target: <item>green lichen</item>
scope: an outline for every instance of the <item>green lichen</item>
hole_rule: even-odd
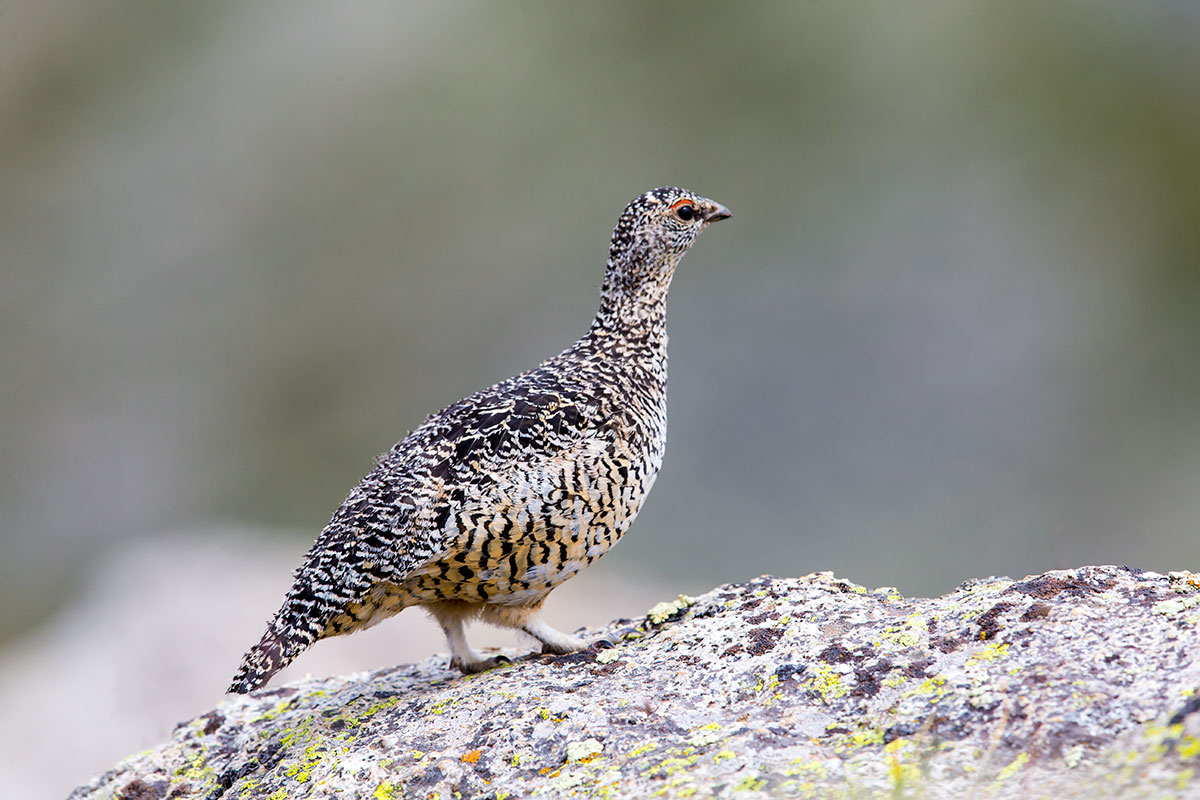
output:
[[[717,723],[710,723],[695,730],[689,740],[690,744],[696,747],[701,747],[707,745],[712,744],[726,737],[722,732],[722,726]]]
[[[587,762],[593,760],[603,752],[603,746],[599,741],[593,738],[589,738],[585,740],[570,742],[567,745],[567,763]]]
[[[596,658],[596,662],[602,664],[607,664],[618,660],[619,655],[616,649],[606,649],[597,654]]]
[[[1182,597],[1170,600],[1158,602],[1152,607],[1152,613],[1169,616],[1174,616],[1186,610],[1200,605],[1200,592]]]
[[[560,794],[580,786],[585,782],[585,776],[577,772],[561,772],[551,777],[550,786]]]
[[[647,613],[648,620],[653,624],[657,625],[661,624],[674,615],[696,603],[696,598],[680,594],[676,600],[660,602],[650,609]]]

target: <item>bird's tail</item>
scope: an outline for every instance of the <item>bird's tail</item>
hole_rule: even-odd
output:
[[[296,598],[289,596],[266,630],[258,643],[246,653],[228,691],[234,693],[245,694],[264,685],[273,675],[287,666],[321,636],[307,608],[301,608]]]

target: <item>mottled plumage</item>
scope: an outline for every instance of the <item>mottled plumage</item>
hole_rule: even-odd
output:
[[[259,643],[247,653],[230,690],[244,693],[260,686],[318,639],[363,629],[407,607],[424,606],[446,632],[454,664],[467,673],[492,665],[467,645],[462,624],[472,617],[526,632],[542,642],[545,652],[572,652],[588,644],[552,628],[541,619],[540,608],[548,592],[605,553],[628,529],[654,482],[663,459],[666,433],[667,336],[664,303],[676,264],[707,223],[730,216],[723,206],[679,188],[665,187],[640,195],[624,210],[614,231],[598,315],[585,335],[565,351],[532,370],[499,383],[435,413],[390,450],[346,498],[295,573],[293,587]]]

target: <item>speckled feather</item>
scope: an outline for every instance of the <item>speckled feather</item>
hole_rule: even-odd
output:
[[[293,587],[259,643],[247,653],[230,690],[244,693],[260,686],[316,640],[365,628],[409,606],[426,606],[446,631],[456,666],[474,672],[489,665],[465,644],[461,622],[474,616],[532,634],[551,652],[566,652],[587,644],[546,626],[537,613],[548,592],[605,553],[629,529],[662,465],[666,439],[667,340],[664,303],[676,264],[707,223],[730,216],[723,206],[679,188],[664,187],[639,196],[624,210],[613,233],[600,309],[588,332],[571,347],[537,367],[470,396],[434,414],[390,450],[344,500],[295,573]]]

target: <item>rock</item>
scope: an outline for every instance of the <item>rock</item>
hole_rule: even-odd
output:
[[[46,597],[73,596],[52,619],[0,652],[0,799],[62,800],[79,784],[132,753],[150,748],[171,737],[174,723],[208,711],[227,686],[241,655],[258,637],[289,586],[291,572],[312,540],[244,526],[207,527],[155,532],[98,554],[84,576],[70,587],[46,586]],[[425,613],[413,608],[365,632],[318,643],[275,679],[275,685],[310,677],[320,678],[421,660],[445,647],[445,635]],[[554,592],[544,610],[550,624],[565,630],[582,625],[603,625],[616,616],[636,616],[672,591],[651,578],[631,576],[619,548],[603,569],[587,570]],[[519,647],[521,639],[513,633],[478,624],[467,633],[475,647]],[[71,736],[61,736],[65,720],[69,720]],[[708,587],[688,583],[693,594]]]
[[[171,741],[128,759],[74,792],[71,798],[383,798],[652,797],[860,797],[1171,796],[1200,793],[1200,636],[1200,576],[1190,573],[1157,574],[1124,567],[1088,567],[1025,578],[969,581],[941,599],[902,598],[894,589],[870,590],[825,573],[794,579],[763,578],[655,607],[653,617],[615,623],[603,633],[620,643],[571,655],[527,657],[482,675],[463,677],[448,669],[445,657],[370,673],[298,682],[245,697],[229,697],[208,713],[178,726]]]

